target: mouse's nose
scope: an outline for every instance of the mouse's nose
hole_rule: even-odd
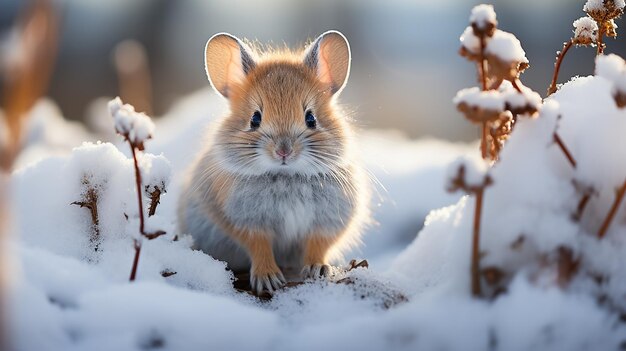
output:
[[[293,150],[289,147],[281,147],[276,150],[276,154],[280,157],[285,158],[289,156],[292,152]]]

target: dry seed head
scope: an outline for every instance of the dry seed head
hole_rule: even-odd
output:
[[[471,11],[470,20],[471,26],[475,35],[479,37],[489,37],[493,36],[496,30],[498,22],[497,23],[496,14],[492,5],[481,4],[474,7]]]
[[[611,20],[603,22],[605,36],[615,38],[617,37],[617,28],[618,28],[613,18]]]
[[[574,32],[573,43],[577,45],[589,45],[594,44],[597,36],[598,24],[591,17],[585,16],[580,18],[573,22]]]
[[[467,119],[475,123],[479,123],[497,120],[502,112],[504,111],[504,103],[500,92],[494,90],[482,91],[477,87],[464,89],[458,92],[453,101],[457,105],[457,109],[464,114]]]
[[[497,30],[493,37],[489,39],[485,52],[489,67],[489,74],[492,81],[499,82],[503,80],[513,81],[518,79],[521,73],[529,67],[528,60],[519,40],[511,33],[500,30]]]
[[[619,17],[623,14],[625,5],[626,5],[624,0],[588,0],[584,5],[583,9],[586,13],[600,24],[611,20]]]

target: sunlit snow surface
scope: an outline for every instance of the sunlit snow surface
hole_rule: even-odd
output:
[[[523,272],[515,276],[507,292],[492,303],[469,297],[469,264],[473,199],[445,193],[447,169],[460,156],[476,157],[478,146],[453,144],[435,140],[409,140],[394,132],[364,131],[357,140],[366,166],[380,184],[372,202],[375,224],[367,230],[362,247],[345,258],[368,258],[370,270],[359,269],[349,273],[359,287],[317,281],[279,292],[271,302],[262,302],[231,289],[231,277],[223,264],[202,253],[189,250],[189,240],[182,236],[176,242],[176,205],[182,173],[207,135],[206,127],[223,113],[226,105],[207,89],[186,98],[156,123],[153,139],[146,142],[146,153],[144,162],[153,164],[144,170],[144,179],[168,177],[171,165],[172,179],[155,217],[150,218],[147,226],[166,230],[168,235],[144,243],[136,283],[127,283],[133,255],[132,239],[137,233],[137,214],[128,146],[116,138],[114,144],[80,144],[84,141],[112,137],[103,128],[99,137],[65,121],[51,103],[44,100],[35,110],[28,136],[28,146],[13,177],[14,240],[11,246],[15,267],[9,304],[12,340],[17,350],[295,350],[436,350],[614,350],[626,337],[626,332],[614,315],[599,307],[584,281],[566,293],[550,284],[531,282]],[[598,136],[608,134],[619,146],[624,143],[622,123],[610,97],[610,84],[602,78],[579,78],[562,89],[538,119],[521,121],[502,155],[502,161],[491,172],[495,182],[485,196],[483,245],[489,252],[484,261],[517,269],[529,255],[566,243],[581,250],[597,250],[600,254],[591,265],[623,277],[626,257],[624,243],[617,234],[623,223],[609,233],[607,246],[578,239],[578,230],[567,217],[576,195],[570,183],[561,180],[573,172],[549,140],[557,123],[581,165],[575,176],[582,180],[609,179],[608,184],[597,184],[600,199],[610,202],[612,188],[624,178],[626,166],[616,170],[613,157],[621,157],[626,146],[613,156],[592,156],[593,148],[607,148],[612,144]],[[81,198],[84,174],[91,174],[103,190],[101,218],[102,244],[95,253],[89,239],[92,228],[88,210],[69,204]],[[535,251],[512,255],[504,249],[522,230],[527,233]],[[381,302],[388,288],[403,294],[410,300],[386,309]],[[108,117],[106,103],[99,102],[92,109],[98,126]],[[580,109],[585,98],[591,106],[606,106],[606,115]],[[587,125],[592,118],[615,118],[615,129],[596,123]],[[606,206],[597,205],[584,225],[595,229],[595,213],[604,213]],[[626,290],[621,278],[610,283],[607,294]],[[176,271],[175,276],[161,277],[162,270]],[[430,210],[424,229],[415,237]]]

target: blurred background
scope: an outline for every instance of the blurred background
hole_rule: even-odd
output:
[[[330,28],[342,31],[350,41],[353,52],[353,66],[350,80],[341,100],[355,111],[360,124],[366,127],[399,129],[411,137],[431,136],[444,139],[464,141],[478,138],[478,130],[456,112],[451,100],[459,89],[477,84],[475,68],[457,54],[460,35],[467,24],[470,8],[482,1],[440,0],[436,1],[416,0],[336,0],[298,1],[276,0],[254,1],[232,0],[61,0],[49,1],[1,0],[0,5],[0,53],[3,81],[10,81],[16,69],[14,64],[24,50],[19,44],[24,40],[15,28],[16,24],[41,7],[42,27],[50,37],[32,45],[31,50],[39,50],[35,67],[50,66],[37,74],[43,81],[40,88],[57,103],[65,117],[71,120],[86,120],[92,102],[98,97],[122,94],[123,98],[155,116],[163,114],[178,98],[208,86],[203,67],[203,51],[206,40],[216,32],[226,31],[243,38],[296,47]],[[523,82],[544,96],[550,81],[556,52],[572,34],[572,22],[582,15],[583,0],[493,0],[501,29],[515,33],[521,41],[532,67],[521,77]],[[592,74],[595,49],[581,48],[570,52],[562,68],[560,81],[574,75]],[[626,53],[623,42],[607,39],[607,52]],[[2,105],[12,99],[4,91]],[[7,91],[6,82],[0,89]]]

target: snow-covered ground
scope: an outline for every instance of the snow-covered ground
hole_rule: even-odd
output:
[[[373,202],[376,225],[367,230],[361,252],[352,252],[348,258],[368,258],[371,269],[357,269],[347,274],[357,281],[354,285],[315,282],[278,292],[270,302],[262,302],[231,289],[231,277],[222,263],[189,248],[185,238],[175,241],[175,212],[180,176],[202,140],[205,128],[226,106],[207,89],[189,97],[156,123],[155,139],[146,143],[146,151],[170,159],[173,177],[156,215],[148,223],[169,233],[153,241],[144,241],[137,282],[127,282],[133,255],[132,237],[136,231],[132,160],[126,143],[80,144],[83,139],[95,137],[62,119],[49,101],[43,101],[34,109],[29,144],[12,179],[15,226],[12,250],[16,266],[10,300],[13,341],[19,350],[113,350],[165,349],[174,350],[229,349],[355,349],[364,350],[387,349],[513,350],[544,349],[568,350],[612,349],[626,338],[626,330],[618,321],[618,316],[598,306],[593,296],[583,290],[566,292],[551,284],[536,284],[523,273],[515,274],[507,292],[492,303],[469,297],[469,263],[473,199],[445,192],[447,167],[461,155],[477,156],[477,145],[461,145],[433,140],[409,141],[396,132],[364,131],[359,141],[368,168],[381,184]],[[527,229],[552,239],[560,227],[542,226],[545,216],[531,198],[548,198],[570,184],[556,185],[552,173],[561,174],[568,166],[548,142],[535,142],[526,134],[543,133],[555,119],[524,120],[502,154],[503,161],[493,170],[494,190],[486,196],[486,218],[511,221],[532,211]],[[96,253],[89,238],[92,228],[88,210],[69,204],[80,199],[85,174],[104,175],[100,231],[104,239]],[[582,85],[608,93],[611,85],[602,78],[581,78],[568,84],[555,98],[566,97]],[[487,221],[485,237],[511,237],[498,221]],[[507,162],[509,152],[531,154],[538,162]],[[567,128],[566,117],[560,122],[565,138],[573,141],[575,130]],[[394,304],[389,292],[403,294],[409,301]],[[428,216],[426,228],[413,241],[426,213],[439,208]],[[519,177],[503,177],[497,173],[520,174],[524,168],[534,170]],[[101,117],[112,123],[104,103]],[[504,253],[493,259],[507,261],[512,255]],[[178,272],[167,278],[160,276],[163,270]],[[506,240],[488,240],[495,245],[504,245]],[[572,143],[576,155],[585,150]],[[69,137],[56,141],[57,132]],[[608,97],[601,104],[612,102]]]
[[[23,350],[109,349],[130,350],[161,346],[167,349],[293,349],[294,345],[313,349],[354,343],[353,323],[365,323],[364,328],[383,328],[380,333],[391,333],[389,342],[381,340],[379,346],[404,342],[406,331],[394,331],[393,325],[410,316],[384,307],[389,289],[405,294],[387,272],[398,254],[413,240],[427,213],[432,209],[456,203],[460,196],[446,193],[444,184],[447,165],[460,155],[475,153],[476,145],[454,144],[436,140],[409,140],[394,131],[362,131],[359,143],[366,164],[377,184],[372,204],[376,223],[366,231],[363,245],[345,257],[368,259],[370,271],[355,270],[349,274],[369,283],[357,289],[351,286],[317,282],[279,292],[271,302],[260,302],[231,288],[232,277],[221,263],[200,252],[189,250],[189,240],[182,236],[176,242],[175,214],[181,176],[203,140],[207,126],[225,111],[227,105],[208,88],[184,99],[165,116],[157,120],[154,139],[146,142],[146,153],[142,161],[144,181],[155,170],[154,162],[164,158],[170,161],[172,178],[155,216],[149,218],[148,227],[167,230],[166,236],[150,241],[144,241],[136,283],[127,282],[134,253],[132,239],[137,231],[137,217],[132,160],[128,146],[113,134],[113,122],[104,100],[94,103],[92,120],[100,134],[93,134],[80,126],[65,120],[51,101],[41,100],[32,112],[27,139],[28,146],[17,162],[18,166],[12,178],[14,223],[13,258],[16,266],[11,297],[12,337],[17,348]],[[93,229],[89,210],[70,203],[83,200],[86,179],[98,189],[101,242],[96,253],[90,238]],[[177,273],[166,278],[160,274],[165,270]],[[362,340],[364,347],[374,347],[371,341]],[[110,140],[114,143],[95,143],[97,139]],[[390,319],[387,324],[378,318],[383,315]],[[360,298],[364,290],[369,296]]]

